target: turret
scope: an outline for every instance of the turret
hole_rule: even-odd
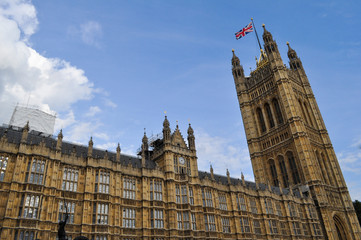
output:
[[[232,50],[232,55],[233,53],[232,60],[232,72],[234,79],[237,91],[239,91],[246,90],[245,81],[244,70],[242,65],[240,65],[240,61],[238,57],[235,55],[234,50],[233,48]]]
[[[56,150],[59,151],[61,150],[62,146],[62,141],[63,137],[62,130],[60,130],[60,131],[57,138]]]
[[[25,126],[24,126],[22,134],[21,143],[24,143],[24,145],[27,141],[29,130],[30,130],[29,126],[29,122],[28,120]]]
[[[92,137],[91,137],[88,144],[88,157],[92,157],[93,147],[93,142]]]
[[[295,50],[291,48],[289,42],[287,42],[288,50],[287,54],[289,59],[289,65],[292,70],[296,70],[297,71],[302,75],[304,74],[304,71],[302,63]]]
[[[283,63],[280,55],[276,41],[273,38],[272,34],[268,31],[266,29],[264,24],[263,23],[264,34],[263,32],[264,47],[269,60],[271,64],[272,68],[277,67],[283,67]]]
[[[189,122],[188,132],[187,130],[188,136],[188,148],[191,150],[195,150],[195,141],[194,132],[192,128],[190,123]]]
[[[167,116],[165,116],[165,118],[163,122],[163,138],[164,142],[170,142],[171,131],[169,122],[167,118]]]

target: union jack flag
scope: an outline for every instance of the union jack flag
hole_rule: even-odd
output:
[[[247,26],[243,28],[238,32],[235,33],[236,38],[237,40],[243,37],[247,34],[251,32],[253,32],[253,26],[251,21]]]

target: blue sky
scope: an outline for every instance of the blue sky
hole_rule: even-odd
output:
[[[260,55],[254,32],[239,41],[235,40],[234,33],[249,23],[253,16],[259,35],[263,33],[261,26],[264,22],[278,44],[284,63],[288,65],[286,41],[290,43],[300,56],[314,92],[353,199],[361,199],[360,175],[361,171],[361,135],[360,116],[361,92],[360,69],[361,45],[360,18],[361,4],[357,1],[154,1],[92,1],[86,0],[70,1],[42,1],[0,0],[0,105],[0,121],[8,124],[14,105],[28,102],[46,111],[55,111],[57,115],[55,135],[62,127],[65,140],[85,144],[92,135],[97,147],[114,151],[119,141],[123,153],[133,154],[140,145],[144,127],[149,136],[161,132],[165,110],[174,130],[177,120],[185,138],[189,120],[195,130],[199,170],[208,170],[211,163],[216,173],[225,174],[228,167],[232,177],[239,177],[242,170],[248,180],[253,180],[253,176],[242,122],[231,72],[231,49],[234,48],[248,76],[250,70],[255,68],[255,57]]]

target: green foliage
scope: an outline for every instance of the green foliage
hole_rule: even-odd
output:
[[[353,205],[355,209],[357,216],[358,219],[361,226],[361,202],[357,200],[356,199],[353,203]]]

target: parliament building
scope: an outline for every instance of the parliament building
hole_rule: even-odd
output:
[[[81,235],[96,240],[126,240],[251,239],[304,239],[361,240],[361,229],[341,170],[309,82],[297,53],[288,45],[289,68],[284,64],[272,35],[264,28],[263,38],[264,48],[254,70],[246,77],[239,59],[233,51],[232,72],[245,130],[255,178],[255,182],[234,178],[228,173],[224,176],[214,174],[211,166],[209,172],[198,171],[196,140],[190,124],[185,139],[177,125],[172,131],[166,116],[161,134],[151,140],[144,134],[138,156],[122,154],[119,145],[114,153],[94,148],[92,138],[87,146],[64,142],[61,130],[56,138],[31,130],[28,124],[21,128],[12,126],[0,127],[0,238],[17,240],[56,239],[59,224],[68,212],[69,216],[65,229],[69,240]]]

